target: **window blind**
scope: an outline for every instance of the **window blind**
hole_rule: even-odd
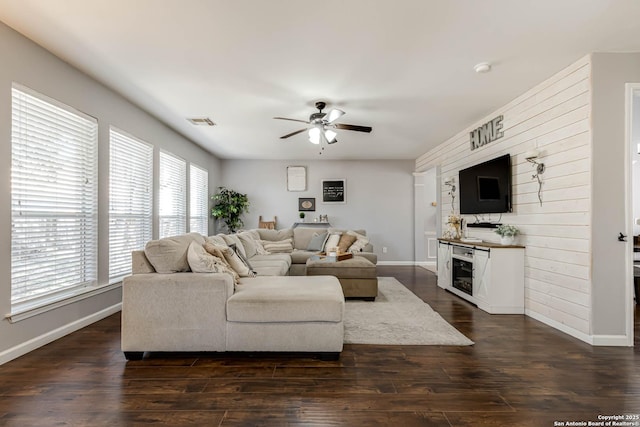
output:
[[[198,232],[204,236],[208,236],[208,171],[194,164],[190,164],[190,232]]]
[[[109,199],[109,279],[111,283],[119,281],[125,276],[131,273],[131,251],[143,249],[146,243],[152,239],[153,181],[153,146],[114,128],[110,128],[110,176]]]
[[[14,84],[12,88],[11,171],[11,299],[12,309],[43,305],[66,297],[81,288],[97,283],[97,120],[22,86]]]
[[[159,236],[160,238],[184,234],[186,231],[186,162],[183,160],[169,153],[160,151],[159,174]]]

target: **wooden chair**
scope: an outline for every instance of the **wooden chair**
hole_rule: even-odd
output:
[[[258,228],[271,229],[276,229],[276,226],[277,218],[275,215],[273,221],[263,221],[262,216],[259,216],[259,221]]]

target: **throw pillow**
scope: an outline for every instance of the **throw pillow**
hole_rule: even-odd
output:
[[[205,238],[206,242],[213,244],[218,245],[226,246],[227,244],[223,237],[223,234],[219,234],[214,236],[209,236]]]
[[[229,235],[223,235],[223,237],[226,242],[228,246],[235,244],[240,252],[246,257],[246,253],[241,241],[237,234],[231,234]]]
[[[237,234],[237,235],[241,242],[243,247],[244,247],[245,253],[246,258],[250,258],[256,255],[257,249],[254,237],[250,231],[245,231]]]
[[[318,252],[323,250],[326,242],[328,238],[328,232],[324,232],[322,233],[314,233],[312,238],[309,244],[306,249],[309,251],[314,251]]]
[[[187,258],[187,254],[190,243],[193,241],[203,244],[205,239],[198,233],[187,234],[149,241],[145,246],[144,252],[148,260],[154,268],[156,272],[165,274],[179,272],[186,272],[190,270]]]
[[[354,236],[349,234],[343,234],[340,238],[338,245],[339,253],[345,253],[357,239],[358,238]]]
[[[348,252],[355,253],[363,251],[363,250],[369,243],[369,239],[365,236],[361,234],[354,231],[348,231],[347,234],[355,236],[358,239],[349,247]]]
[[[261,242],[265,250],[266,250],[270,253],[291,253],[293,250],[293,238],[289,238],[279,241],[270,241],[262,240]]]
[[[237,283],[238,277],[237,273],[224,261],[220,258],[211,254],[205,250],[204,246],[194,241],[189,245],[187,256],[191,270],[195,273],[225,273],[230,275],[234,278],[234,283]]]
[[[231,247],[227,246],[213,245],[206,243],[204,247],[209,253],[214,253],[217,249],[221,252],[224,258],[233,270],[241,277],[248,277],[250,273],[248,268],[242,261]]]
[[[246,257],[241,254],[243,253],[240,252],[235,244],[229,246],[235,251],[235,252],[238,257],[249,270],[247,277],[256,277],[257,274],[251,265]]]
[[[340,233],[330,233],[325,244],[324,251],[328,251],[330,249],[328,248],[333,248],[338,247],[338,244],[340,240],[340,238],[342,234]]]

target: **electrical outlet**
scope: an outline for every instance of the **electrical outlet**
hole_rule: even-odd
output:
[[[386,254],[387,252],[387,247],[383,247],[382,249],[382,253]]]

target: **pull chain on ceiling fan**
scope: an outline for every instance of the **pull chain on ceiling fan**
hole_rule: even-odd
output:
[[[307,128],[301,129],[280,137],[280,139],[285,139],[308,130],[308,138],[311,143],[319,145],[324,149],[323,144],[333,144],[337,142],[335,129],[347,130],[371,133],[372,128],[368,126],[363,126],[335,123],[334,122],[344,115],[344,111],[335,108],[330,110],[326,113],[321,112],[326,106],[325,102],[319,101],[314,104],[319,111],[311,114],[308,121],[293,119],[282,117],[274,117],[274,119],[294,121],[309,124]]]

